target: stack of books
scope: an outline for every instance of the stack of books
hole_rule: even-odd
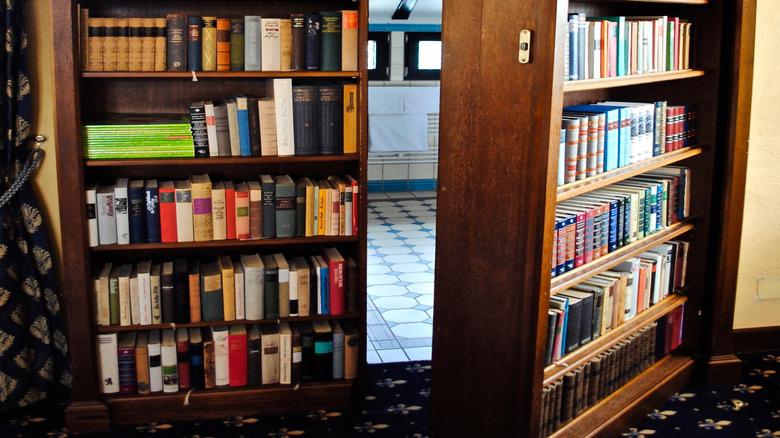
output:
[[[563,185],[646,160],[673,151],[696,144],[696,112],[692,106],[672,106],[663,101],[648,103],[609,101],[593,104],[564,107],[558,159],[558,186]]]
[[[164,18],[102,18],[89,16],[89,9],[82,7],[79,26],[83,69],[87,71],[126,72],[181,71],[289,71],[301,70],[338,71],[358,71],[358,10],[331,11],[306,14],[294,13],[281,18],[251,16],[228,18],[171,13]]]
[[[179,328],[173,329],[101,334],[97,338],[100,367],[101,392],[105,394],[130,394],[175,393],[188,390],[269,385],[296,385],[302,382],[353,379],[357,377],[358,353],[358,331],[350,321],[319,321],[311,323],[256,325],[238,325],[204,328]]]
[[[294,180],[288,175],[262,175],[260,180],[235,183],[231,181],[213,181],[206,173],[183,180],[166,181],[119,178],[111,185],[92,184],[86,192],[90,246],[139,243],[202,242],[216,240],[244,240],[278,238],[328,236],[358,236],[359,184],[352,176],[332,176],[319,180],[305,177]]]
[[[677,17],[660,16],[638,17],[613,16],[609,17],[588,17],[583,13],[569,15],[565,46],[564,79],[568,81],[616,77],[688,69],[691,49],[691,23]]]
[[[161,115],[151,116],[114,115],[102,119],[91,121],[84,125],[82,129],[82,137],[85,159],[107,159],[158,158],[189,158],[194,156],[194,143],[189,121],[180,116]]]

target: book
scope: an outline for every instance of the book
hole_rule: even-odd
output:
[[[277,154],[280,156],[290,156],[295,155],[295,149],[294,128],[292,102],[292,83],[291,79],[273,79],[267,82],[267,86],[266,95],[273,98],[276,121],[276,134]]]
[[[261,175],[262,203],[262,238],[271,238],[276,237],[276,216],[275,212],[276,208],[275,197],[276,192],[274,178],[270,175]],[[250,194],[250,204],[251,202],[251,192]]]
[[[137,393],[142,395],[150,393],[150,376],[148,358],[148,332],[144,331],[139,331],[137,334],[134,352],[135,356],[135,365],[136,387]]]
[[[250,15],[244,17],[245,45],[244,51],[245,59],[245,71],[259,71],[262,69],[261,58],[261,49],[262,45],[261,38],[261,16],[248,16]]]
[[[346,311],[348,313],[357,313],[358,311],[358,267],[356,261],[351,257],[347,257],[345,265],[345,279]]]
[[[163,381],[162,360],[161,356],[162,348],[160,331],[154,330],[149,332],[147,348],[148,352],[149,375],[150,387],[150,392],[163,392]]]
[[[314,13],[306,16],[305,26],[306,42],[306,70],[319,70],[321,61],[320,57],[321,33],[321,18],[319,14]]]
[[[248,115],[248,132],[250,155],[253,156],[261,156],[260,135],[260,119],[258,99],[254,97],[247,97]]]
[[[226,232],[226,239],[230,240],[237,239],[236,226],[237,211],[236,210],[236,190],[232,181],[224,181],[223,184],[225,191],[225,210]]]
[[[91,71],[103,71],[103,49],[104,33],[103,18],[88,18],[88,62],[86,70]]]
[[[285,322],[281,322],[278,327],[279,345],[279,383],[284,385],[292,383],[293,351],[293,332],[289,324]]]
[[[153,18],[144,18],[142,21],[141,43],[142,47],[141,71],[156,71],[156,46],[157,40],[155,34],[156,32],[157,20]],[[166,39],[166,69],[170,53],[168,47],[170,39]],[[181,24],[183,29],[186,25],[185,18],[182,16]],[[184,44],[186,44],[186,39],[183,38]],[[177,25],[180,20],[176,18]],[[186,30],[182,32],[182,37],[186,31]],[[166,28],[169,26],[166,23]],[[183,59],[186,63],[186,58]]]
[[[291,377],[291,383],[296,384],[301,381],[302,373],[302,368],[303,354],[301,334],[297,327],[291,327],[292,332],[291,336],[292,352]]]
[[[212,328],[204,328],[202,332],[203,357],[204,379],[204,388],[208,389],[216,387],[216,356],[215,345]]]
[[[275,189],[274,201],[275,205],[275,237],[279,238],[292,237],[296,236],[296,187],[294,182],[289,175],[273,176],[273,182]],[[265,187],[264,185],[264,206],[265,208]],[[264,208],[263,212],[269,211]]]
[[[107,333],[105,334],[99,334],[97,338],[97,345],[99,360],[99,367],[101,386],[101,393],[106,394],[118,393],[120,391],[119,370],[117,351],[117,333]]]
[[[216,127],[217,145],[218,156],[231,156],[231,148],[230,125],[227,106],[225,103],[214,106],[215,123]]]
[[[211,200],[212,212],[212,224],[213,228],[212,237],[213,240],[225,240],[227,237],[227,222],[226,218],[227,214],[226,195],[226,191],[224,183],[221,181],[217,181],[212,184]]]
[[[223,319],[226,321],[231,321],[236,319],[235,299],[235,282],[233,264],[229,256],[220,256],[218,260],[221,273],[223,306]]]
[[[233,260],[234,278],[235,313],[235,318],[238,320],[242,320],[246,319],[245,314],[245,274],[240,260]]]
[[[203,21],[201,17],[191,15],[187,17],[187,66],[190,71],[199,71],[203,70],[202,59],[202,43],[202,35]]]
[[[277,274],[278,308],[279,317],[286,317],[290,316],[290,271],[288,262],[283,254],[278,253],[273,255],[276,264]]]
[[[119,316],[119,324],[124,326],[132,324],[132,305],[130,293],[130,277],[132,273],[132,265],[128,264],[123,264],[118,267],[116,273],[117,283],[118,310]]]
[[[147,239],[146,212],[145,186],[143,180],[131,180],[128,185],[127,192],[128,213],[129,235],[129,239],[130,243],[146,243]]]
[[[247,240],[251,238],[250,232],[251,228],[250,222],[251,218],[250,205],[250,190],[248,184],[243,182],[236,185],[235,192],[235,208],[236,238],[240,240]],[[257,233],[259,238],[260,233],[259,222],[257,225]],[[260,201],[259,197],[256,202]],[[255,195],[259,195],[258,191]]]
[[[344,152],[343,99],[343,90],[341,86],[323,85],[319,87],[319,127],[320,153],[325,154],[340,154]]]
[[[188,333],[189,341],[189,348],[188,353],[190,369],[190,382],[192,387],[196,389],[201,389],[205,388],[203,339],[200,328],[194,327],[196,328],[190,328]]]
[[[214,231],[212,213],[212,184],[208,174],[201,174],[199,175],[193,175],[190,180],[192,203],[192,217],[194,241],[213,241]]]
[[[291,16],[292,57],[291,66],[292,70],[306,70],[306,14],[294,13]]]
[[[167,42],[166,49],[167,57],[166,70],[171,71],[187,71],[187,29],[186,16],[181,14],[168,14],[166,18],[167,22]]]
[[[197,322],[201,321],[201,316],[202,312],[200,282],[201,284],[200,271],[200,264],[198,260],[189,260],[188,264],[187,285],[189,309],[189,322]]]
[[[197,158],[204,158],[209,157],[210,150],[209,147],[209,138],[207,122],[207,118],[205,110],[205,103],[201,101],[191,103],[189,109],[191,129],[194,146],[194,156]]]
[[[258,100],[258,105],[260,132],[260,147],[262,156],[273,156],[278,155],[277,130],[276,121],[276,106],[273,98],[264,98]]]
[[[320,70],[325,71],[341,71],[341,65],[342,49],[341,51],[342,35],[341,11],[328,11],[326,12],[320,12],[321,21],[320,44]]]
[[[261,339],[261,382],[263,385],[280,383],[280,362],[279,339],[279,333],[277,328],[265,325],[260,327]]]
[[[343,106],[343,153],[357,153],[357,109],[358,103],[357,88],[357,84],[343,84],[343,98],[342,102]]]
[[[103,21],[104,28],[103,43],[103,71],[117,71],[117,43],[116,18],[104,18]]]
[[[114,186],[98,186],[96,190],[96,211],[98,226],[98,240],[100,245],[108,245],[117,243],[117,229],[115,211]]]
[[[359,339],[359,332],[355,326],[351,321],[345,321],[341,323],[344,335],[344,379],[356,379],[358,375]]]
[[[265,319],[274,319],[279,317],[279,305],[278,282],[279,278],[278,269],[275,258],[270,255],[263,255],[261,257],[264,268],[265,277],[264,280],[263,292],[264,302],[263,306]]]
[[[239,152],[241,156],[252,156],[251,146],[249,113],[248,102],[247,97],[243,96],[236,97],[236,113],[239,138]]]
[[[128,192],[128,188],[129,182],[128,178],[117,178],[114,188],[114,213],[116,220],[116,227],[117,243],[121,245],[130,243]]]
[[[320,140],[319,105],[319,87],[312,85],[297,85],[292,87],[295,148],[295,155],[315,155],[319,153]]]
[[[87,188],[85,197],[86,207],[86,213],[88,228],[88,241],[90,247],[95,247],[99,245],[98,223],[96,206],[97,198],[97,184],[92,184]]]
[[[245,294],[245,316],[247,320],[260,320],[264,318],[264,289],[265,275],[263,262],[258,254],[251,254],[249,255],[241,255],[241,263],[244,273],[245,286],[244,290]]]
[[[213,16],[204,16],[202,18],[203,26],[201,32],[201,66],[203,71],[215,71],[217,66],[217,18]]]
[[[128,18],[128,71],[142,71],[143,67],[143,20],[140,18]],[[155,20],[155,49],[157,46],[157,38],[158,24]],[[166,58],[163,58],[162,69],[164,71],[166,67]],[[163,48],[166,44],[166,38],[163,32]],[[160,20],[165,23],[163,29],[167,27],[167,21],[163,18]],[[162,52],[163,56],[167,55],[164,50]],[[90,57],[94,51],[90,49]],[[155,56],[155,69],[156,65],[157,56]],[[157,55],[156,49],[154,54]]]
[[[244,71],[244,52],[245,48],[244,19],[240,18],[234,18],[230,20],[230,66],[232,71]]]
[[[158,180],[151,179],[144,182],[145,212],[145,219],[147,242],[150,243],[157,243],[161,242],[161,232],[159,198]]]
[[[230,382],[229,371],[229,335],[228,328],[223,326],[224,327],[211,327],[211,333],[213,341],[214,359],[214,373],[215,377],[214,382],[215,386],[228,386]]]
[[[138,263],[135,274],[136,276],[136,285],[135,285],[137,297],[138,317],[136,324],[145,325],[152,324],[152,319],[153,315],[152,306],[151,273],[152,266],[151,261],[142,261]]]
[[[93,278],[93,292],[95,296],[94,300],[95,306],[95,320],[98,325],[111,325],[111,308],[109,298],[109,287],[110,278],[113,267],[112,263],[105,263],[102,268],[95,278]]]
[[[341,70],[346,71],[358,71],[358,39],[359,17],[358,11],[354,10],[342,10],[341,17],[342,38],[341,43]]]
[[[247,183],[248,199],[248,239],[260,239],[263,235],[263,192],[261,184],[256,181],[251,181]]]
[[[192,242],[194,239],[193,216],[193,201],[190,181],[186,180],[177,180],[174,184],[175,189],[176,223],[176,236],[178,242]]]
[[[234,325],[229,327],[228,342],[228,358],[229,370],[228,374],[229,380],[229,386],[234,387],[246,386],[247,382],[247,332],[244,326],[240,325]]]
[[[178,328],[175,330],[177,370],[179,389],[186,390],[192,386],[191,375],[190,355],[189,334],[187,328]]]
[[[231,65],[231,46],[230,42],[231,34],[230,18],[217,18],[216,23],[216,71],[230,71]]]
[[[150,276],[149,285],[151,300],[151,324],[158,324],[162,323],[162,287],[161,278],[162,268],[160,264],[152,264],[150,271]]]
[[[292,70],[292,24],[291,19],[280,19],[280,31],[279,33],[280,37],[279,41],[280,47],[280,71],[287,71]]]
[[[89,63],[89,8],[79,6],[79,37],[80,59],[80,65],[82,70],[87,71]]]
[[[223,310],[224,303],[222,285],[222,273],[218,262],[214,261],[200,263],[200,282],[202,317],[203,321],[212,321],[223,320],[224,311]]]
[[[167,67],[167,18],[154,18],[153,23],[145,22],[144,27],[150,24],[154,25],[153,33],[154,49],[154,65],[153,67],[154,71],[165,71]]]
[[[178,392],[179,386],[178,377],[177,351],[175,334],[173,330],[162,330],[161,337],[160,350],[163,392],[168,393]]]
[[[165,243],[178,242],[177,227],[178,229],[177,212],[175,189],[173,181],[161,181],[159,184],[159,208],[160,212],[159,217],[161,242]]]
[[[330,321],[333,336],[332,341],[333,348],[332,367],[332,377],[334,380],[343,379],[345,370],[344,368],[345,352],[345,333],[342,329],[341,326],[337,320]]]
[[[161,308],[162,322],[167,323],[176,322],[176,311],[177,307],[176,302],[176,297],[174,273],[174,262],[164,262],[161,266],[160,279],[161,301]]]
[[[230,145],[228,156],[241,156],[241,138],[238,114],[238,105],[235,98],[227,100],[226,104],[227,110],[227,118],[229,133],[229,147]]]
[[[281,70],[281,20],[277,18],[261,18],[261,61],[262,71],[277,71]]]
[[[297,288],[296,292],[299,316],[309,316],[311,313],[310,286],[310,270],[309,265],[304,257],[298,256],[293,259],[294,264],[297,277],[296,284]]]
[[[345,313],[346,307],[344,280],[345,260],[336,248],[328,248],[323,251],[324,258],[328,265],[329,277],[329,296],[330,314],[335,315],[340,315]]]
[[[328,321],[322,320],[317,320],[312,322],[313,330],[313,348],[314,352],[313,356],[314,380],[328,380],[332,379],[333,371],[333,337],[332,330]]]
[[[136,365],[135,361],[136,357],[135,351],[136,337],[136,332],[124,332],[118,335],[117,350],[116,349],[117,358],[119,393],[124,394],[135,394],[137,390],[137,384]]]
[[[248,326],[247,335],[247,385],[252,386],[259,385],[261,382],[261,355],[260,351],[261,347],[260,340],[260,333],[257,325],[253,324]]]

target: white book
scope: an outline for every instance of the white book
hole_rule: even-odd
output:
[[[289,316],[299,316],[299,302],[298,279],[297,265],[294,259],[290,259],[288,263],[289,267],[288,275],[289,291]]]
[[[272,254],[277,264],[278,280],[279,306],[279,317],[286,317],[290,316],[290,297],[289,290],[290,274],[289,265],[284,255],[280,253]]]
[[[353,220],[352,222],[354,198],[353,187],[347,183],[345,190],[345,203],[344,216],[345,214],[344,223],[344,236],[352,236]]]
[[[277,18],[263,18],[261,21],[261,61],[262,71],[281,71],[281,19]]]
[[[109,290],[109,279],[113,265],[110,263],[106,263],[97,277],[93,279],[93,292],[95,295],[95,301],[96,323],[99,325],[110,325],[110,313]]]
[[[265,325],[260,327],[261,335],[261,384],[275,384],[280,383],[280,373],[279,333],[275,327]]]
[[[162,323],[161,300],[161,267],[158,263],[151,266],[149,283],[150,287],[151,313],[151,324],[158,324]]]
[[[192,198],[191,187],[189,180],[176,180],[175,185],[176,213],[177,225],[177,238],[178,242],[192,242],[194,239],[193,224]]]
[[[245,16],[245,24],[244,28],[245,36],[245,71],[260,71],[262,67],[261,60],[261,16]]]
[[[117,242],[119,244],[129,244],[129,222],[128,199],[128,178],[118,178],[115,185],[114,192],[114,209],[116,220]]]
[[[97,196],[97,184],[94,184],[87,188],[86,193],[87,215],[89,242],[89,247],[95,247],[99,245],[98,222],[96,206]]]
[[[142,325],[147,325],[152,324],[152,303],[151,280],[151,261],[143,261],[138,264],[137,271],[138,294],[139,300],[139,323]]]
[[[212,327],[211,329],[214,345],[215,365],[215,386],[226,386],[229,384],[228,337],[229,333],[227,327]]]
[[[226,209],[225,186],[223,182],[220,181],[213,183],[211,192],[212,202],[212,214],[213,240],[226,240],[226,229],[227,225],[226,220]]]
[[[323,305],[321,297],[322,295],[321,284],[321,269],[320,264],[316,256],[310,257],[311,265],[315,271],[316,277],[316,314],[321,315],[323,314]]]
[[[264,98],[258,100],[258,114],[260,130],[260,136],[261,156],[276,156],[278,152],[275,103],[273,98]]]
[[[589,53],[592,57],[591,62],[588,64],[591,70],[590,77],[594,79],[598,79],[602,77],[601,68],[601,22],[595,21],[589,23],[590,34],[589,37]]]
[[[96,193],[96,211],[98,223],[99,244],[104,245],[117,244],[116,218],[115,217],[114,186],[98,186]]]
[[[217,132],[216,118],[213,101],[206,101],[204,104],[204,109],[206,120],[207,135],[209,148],[209,156],[214,157],[219,156],[219,144]]]
[[[173,393],[178,392],[179,388],[178,378],[177,355],[175,332],[169,329],[162,331],[161,354],[163,392],[168,393]]]
[[[158,330],[154,330],[149,333],[148,346],[147,344],[148,352],[149,375],[150,392],[159,392],[163,391],[162,365],[161,360],[161,350],[160,333]]]
[[[226,102],[228,117],[228,124],[230,143],[230,150],[231,156],[240,156],[240,134],[238,120],[238,108],[236,100],[234,99]]]
[[[101,392],[105,394],[119,393],[119,374],[118,365],[117,342],[117,333],[98,334],[98,351],[100,359],[100,367],[99,367],[101,383]]]
[[[292,331],[289,324],[285,322],[279,324],[279,384],[292,384]]]
[[[127,264],[120,267],[118,273],[119,308],[120,314],[120,325],[125,326],[132,324],[130,290],[130,283],[131,265]]]
[[[280,156],[291,156],[295,154],[294,143],[292,96],[292,79],[272,79],[268,84],[267,95],[273,97],[276,119],[277,154]]]
[[[245,314],[247,320],[259,320],[264,318],[264,266],[262,260],[258,254],[251,254],[249,255],[241,255],[241,265],[244,272]]]
[[[137,271],[135,266],[133,266],[131,275],[129,281],[130,298],[131,306],[131,318],[132,324],[140,324],[140,300],[138,280]]]
[[[245,274],[241,263],[233,262],[234,276],[234,284],[235,306],[235,319],[241,320],[245,318]]]

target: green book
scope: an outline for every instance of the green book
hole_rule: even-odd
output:
[[[342,55],[341,50],[342,31],[341,30],[341,17],[342,13],[339,11],[331,12],[320,12],[322,22],[320,44],[320,69],[323,71],[341,71],[341,59]]]
[[[244,65],[245,53],[245,43],[244,18],[235,18],[230,20],[231,24],[230,43],[230,51],[231,71],[243,71],[245,67]]]
[[[109,280],[109,299],[110,321],[111,325],[120,325],[120,311],[119,286],[120,266],[115,266],[111,272]]]

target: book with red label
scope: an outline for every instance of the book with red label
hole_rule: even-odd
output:
[[[226,233],[226,239],[237,239],[236,226],[236,191],[233,182],[229,181],[224,181],[225,197]]]
[[[340,315],[345,313],[346,301],[345,295],[344,278],[345,260],[336,248],[328,248],[323,251],[324,259],[328,265],[329,275],[329,285],[330,315]]]
[[[186,390],[191,387],[190,368],[190,351],[188,331],[186,328],[176,328],[176,335],[177,364],[178,368],[179,389]]]
[[[357,180],[348,174],[345,178],[346,178],[347,183],[351,185],[352,187],[352,236],[357,236],[359,231],[359,201],[360,197],[359,188],[359,184]]]
[[[230,327],[229,331],[228,340],[229,386],[236,387],[246,386],[247,382],[247,333],[244,325],[235,325]]]
[[[176,214],[175,191],[173,181],[161,181],[159,187],[159,205],[160,219],[161,241],[164,243],[173,243],[177,242],[177,221]]]
[[[236,238],[240,240],[248,240],[251,238],[250,229],[250,197],[248,184],[244,182],[235,185],[235,228]]]
[[[119,377],[119,392],[122,394],[135,394],[137,390],[136,357],[135,349],[136,341],[136,332],[124,332],[119,335],[117,347],[117,353]]]

